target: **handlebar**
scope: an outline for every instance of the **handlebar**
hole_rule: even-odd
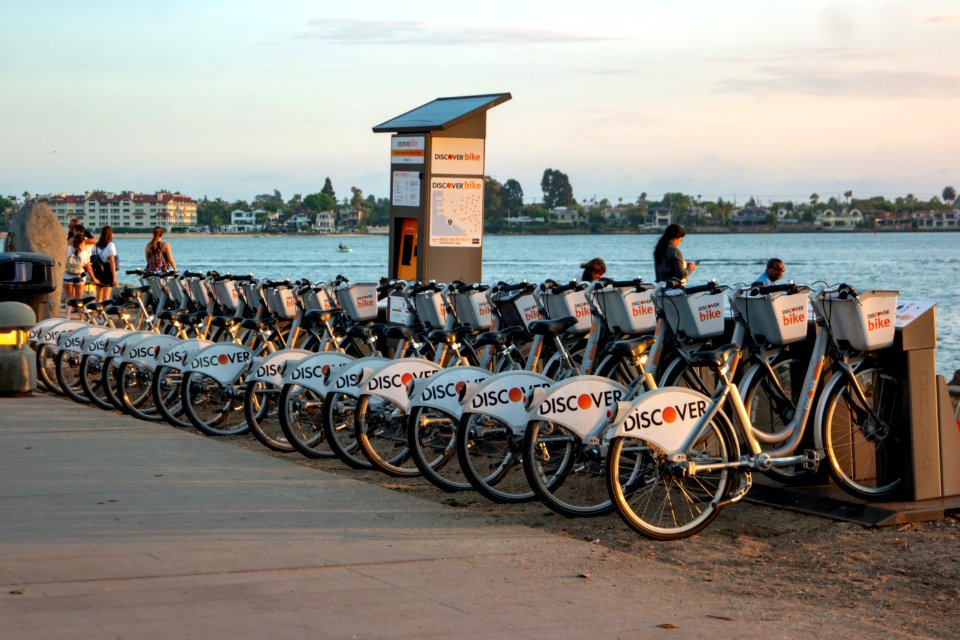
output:
[[[800,286],[793,282],[788,283],[763,286],[752,286],[749,291],[749,295],[763,295],[781,292],[788,292],[795,293],[799,291]]]

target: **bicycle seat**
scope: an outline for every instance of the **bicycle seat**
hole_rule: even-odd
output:
[[[205,311],[198,311],[196,312],[188,313],[181,315],[179,319],[182,324],[189,326],[193,326],[201,323],[206,316]]]
[[[251,318],[245,319],[240,323],[241,328],[252,330],[257,330],[263,327],[276,325],[276,319],[272,317],[265,317],[259,320]]]
[[[236,324],[237,320],[232,317],[219,315],[212,317],[211,321],[211,325],[216,327],[227,328]]]
[[[86,297],[67,300],[67,305],[73,308],[80,309],[85,307],[90,304],[94,302],[95,297],[91,296]]]
[[[688,363],[691,366],[709,366],[715,369],[719,369],[728,361],[731,356],[739,350],[739,346],[733,342],[712,350],[697,351],[690,356]]]
[[[345,334],[346,337],[362,339],[368,339],[372,338],[380,333],[379,328],[375,325],[351,325],[346,329]]]
[[[383,332],[383,337],[390,339],[405,339],[413,337],[419,334],[421,330],[420,325],[412,325],[408,326],[388,326]]]
[[[532,322],[529,326],[530,332],[537,335],[556,336],[561,334],[577,323],[577,319],[572,316],[566,316],[561,318],[546,320],[540,320]]]
[[[428,333],[427,338],[433,344],[445,343],[449,344],[462,341],[463,337],[471,333],[472,328],[468,326],[462,326],[451,330],[433,330]]]
[[[494,345],[500,347],[506,346],[512,342],[512,334],[505,331],[489,331],[478,334],[474,340],[473,343],[475,347],[490,345]]]
[[[343,309],[338,307],[325,310],[313,309],[306,311],[303,317],[302,324],[307,324],[319,322],[327,322],[334,317],[343,313]]]
[[[611,355],[622,356],[627,356],[633,358],[639,357],[657,341],[654,335],[648,335],[628,340],[621,340],[613,342],[608,345],[608,351]]]

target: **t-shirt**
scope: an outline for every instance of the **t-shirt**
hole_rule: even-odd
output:
[[[680,249],[669,244],[665,249],[663,258],[659,263],[655,264],[656,280],[659,282],[664,282],[672,278],[683,280],[689,275],[690,271]]]
[[[774,284],[766,272],[766,269],[754,280],[753,284],[761,286],[770,286]]]

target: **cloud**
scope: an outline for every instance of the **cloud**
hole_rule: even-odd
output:
[[[759,76],[749,78],[727,78],[717,83],[717,90],[724,93],[771,94],[785,95],[796,94],[835,97],[901,98],[906,99],[960,99],[960,75],[925,72],[878,70],[839,71],[818,67],[769,66],[759,69]]]
[[[615,39],[609,37],[530,28],[492,27],[474,27],[459,25],[448,25],[425,21],[386,21],[343,19],[317,19],[309,22],[310,31],[301,35],[302,39],[314,39],[337,44],[370,45],[444,45],[561,44],[610,41]]]

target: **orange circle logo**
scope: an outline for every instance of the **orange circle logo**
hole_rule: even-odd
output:
[[[578,399],[578,405],[581,410],[586,410],[592,407],[592,403],[591,398],[586,394],[581,394]]]
[[[508,397],[511,402],[519,402],[523,397],[522,391],[518,388],[512,388],[509,392]]]
[[[229,361],[227,356],[224,354],[220,354],[222,355],[218,356],[217,361],[220,365],[226,365]]]
[[[677,411],[672,407],[667,407],[662,411],[663,418],[666,423],[672,423],[676,420],[677,416]]]
[[[408,373],[406,373],[401,376],[401,382],[404,386],[409,385],[413,378],[412,374]]]
[[[321,370],[322,375],[325,376],[329,374],[330,369],[329,365],[324,365]]]
[[[464,391],[465,387],[465,383],[461,381],[461,382],[456,383],[455,388],[455,390],[457,394],[462,394]]]

